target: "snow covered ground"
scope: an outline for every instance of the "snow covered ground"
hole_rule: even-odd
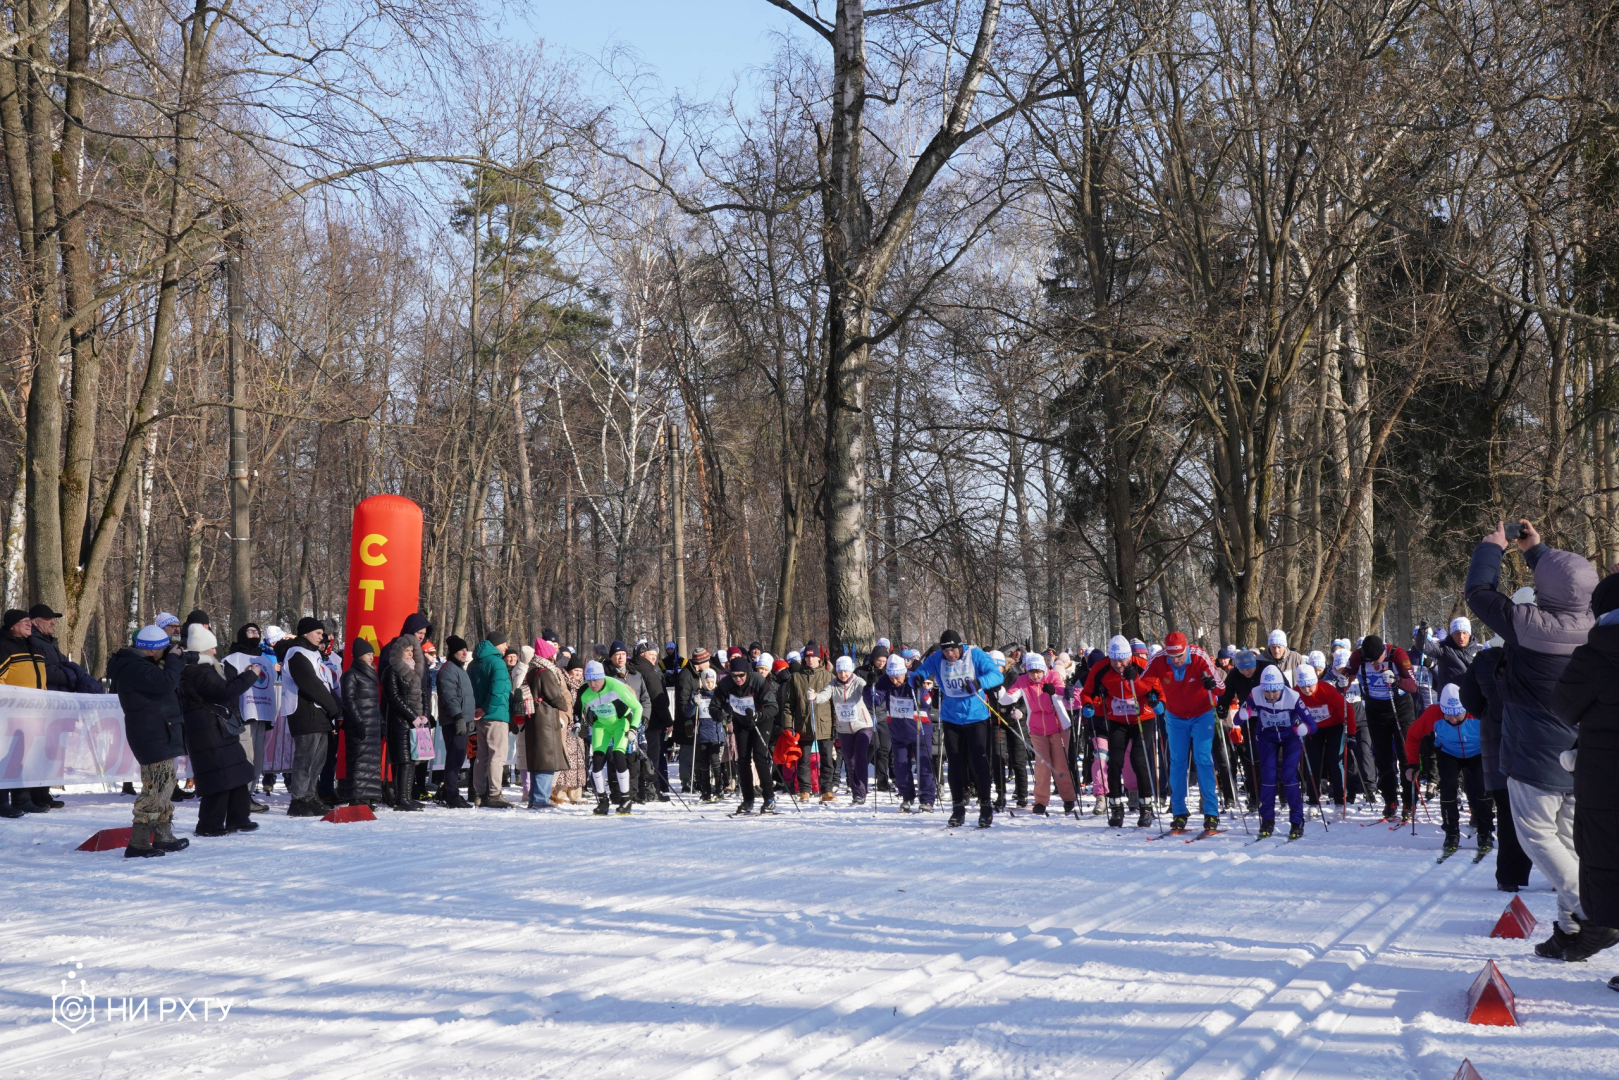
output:
[[[883,794],[874,804],[739,820],[669,804],[601,820],[579,807],[553,813],[437,810],[342,826],[267,813],[257,834],[195,841],[189,851],[149,861],[72,850],[96,828],[128,825],[129,798],[72,795],[67,810],[0,823],[0,1075],[53,1077],[633,1077],[639,1080],[727,1077],[1418,1077],[1449,1080],[1465,1055],[1486,1079],[1619,1077],[1619,996],[1603,985],[1619,958],[1570,965],[1535,959],[1531,943],[1486,938],[1506,898],[1468,851],[1436,866],[1437,831],[1309,825],[1305,841],[1249,844],[1241,831],[1192,844],[1106,829],[1099,819],[1002,818],[991,831],[945,829],[943,815],[901,816]],[[1495,957],[1517,994],[1522,1028],[1472,1027],[1463,1022],[1466,989],[1486,959]],[[50,1019],[68,969],[97,997],[93,1022],[72,1032]],[[103,1016],[106,995],[148,1001],[147,1014]],[[1545,924],[1554,907],[1540,876],[1523,898]],[[190,834],[197,803],[180,803],[176,825]]]

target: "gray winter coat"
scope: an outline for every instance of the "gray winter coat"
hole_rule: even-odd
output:
[[[1466,598],[1476,616],[1505,640],[1505,654],[1498,685],[1502,709],[1500,764],[1504,776],[1549,791],[1572,792],[1574,779],[1559,763],[1560,754],[1574,746],[1577,728],[1549,710],[1556,687],[1576,647],[1584,644],[1595,621],[1589,601],[1599,577],[1588,559],[1539,544],[1524,556],[1534,576],[1535,603],[1515,604],[1498,589],[1503,549],[1486,541],[1475,549],[1466,579]]]
[[[439,722],[447,732],[470,735],[474,726],[474,694],[471,682],[466,670],[457,661],[449,660],[437,670],[437,690],[439,706]]]

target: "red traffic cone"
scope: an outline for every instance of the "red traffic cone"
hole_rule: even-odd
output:
[[[1538,924],[1536,919],[1519,897],[1514,896],[1504,911],[1491,933],[1491,938],[1527,939],[1534,933]]]
[[[334,808],[321,818],[322,821],[337,823],[360,821],[376,821],[375,815],[369,807],[363,804],[341,806]]]
[[[128,846],[132,835],[132,827],[99,830],[77,848],[77,850],[94,852],[112,850],[122,850]]]
[[[1482,1078],[1475,1068],[1471,1064],[1469,1059],[1464,1059],[1453,1078],[1453,1080],[1482,1080]]]
[[[1469,991],[1467,1023],[1495,1026],[1518,1026],[1515,1010],[1515,998],[1494,961],[1490,960],[1475,979]]]

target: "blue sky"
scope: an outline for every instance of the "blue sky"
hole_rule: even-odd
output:
[[[613,44],[631,47],[658,76],[666,90],[704,97],[729,89],[734,75],[767,62],[776,47],[776,33],[791,32],[796,24],[792,17],[761,0],[535,0],[525,16],[519,16],[532,33],[554,46],[597,59]]]

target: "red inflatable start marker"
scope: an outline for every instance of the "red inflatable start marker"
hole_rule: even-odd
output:
[[[129,844],[132,834],[132,827],[99,830],[79,846],[77,850],[95,852],[126,848]]]
[[[360,821],[373,821],[377,819],[369,806],[361,804],[336,807],[321,818],[322,821],[337,823]]]
[[[1484,1080],[1481,1076],[1471,1064],[1470,1060],[1464,1058],[1462,1063],[1452,1080]]]
[[[1475,979],[1469,992],[1467,1023],[1494,1026],[1518,1026],[1515,1010],[1515,997],[1494,961],[1490,960]]]
[[[1527,939],[1532,935],[1539,923],[1520,898],[1514,896],[1504,911],[1491,933],[1491,938]]]

